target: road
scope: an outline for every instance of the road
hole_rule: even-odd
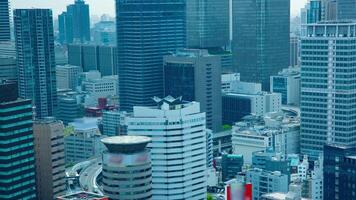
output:
[[[97,177],[101,172],[102,168],[101,163],[101,159],[96,159],[95,161],[91,162],[91,164],[85,168],[83,168],[80,174],[79,181],[81,188],[84,190],[95,193],[102,194],[96,183],[96,179]]]

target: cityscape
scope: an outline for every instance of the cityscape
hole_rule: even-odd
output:
[[[356,200],[356,0],[77,0],[0,0],[0,200]]]

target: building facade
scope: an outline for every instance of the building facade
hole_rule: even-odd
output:
[[[271,76],[271,92],[276,93],[280,93],[282,98],[282,104],[285,105],[290,105],[299,106],[300,102],[300,68],[287,68],[289,69],[285,69],[275,76]]]
[[[187,4],[187,48],[210,48],[223,47],[229,45],[230,35],[229,27],[230,25],[229,21],[229,17],[230,9],[229,0],[223,0],[219,1],[211,0],[191,0],[186,2]]]
[[[10,20],[9,13],[10,11],[9,0],[0,0],[0,42],[9,41],[11,40],[10,25]]]
[[[63,66],[57,66],[56,69],[57,89],[70,89],[74,91],[75,91],[79,84],[79,75],[81,71],[80,67],[78,66],[67,65]]]
[[[43,120],[35,121],[33,128],[34,132],[35,157],[36,159],[36,183],[37,195],[39,199],[54,199],[57,197],[66,193],[66,185],[65,164],[64,141],[64,127],[62,122],[54,119],[55,118],[48,118]]]
[[[275,75],[284,68],[289,67],[290,13],[290,1],[280,0],[233,0],[232,3],[233,41],[232,45],[234,69],[241,74],[241,81],[261,83],[264,91],[269,91],[270,83],[270,76]]]
[[[0,138],[2,145],[0,145],[0,161],[1,159],[0,168],[0,199],[8,200],[17,199],[23,199],[36,200],[36,183],[34,150],[33,137],[33,131],[32,127],[33,123],[32,119],[33,115],[32,110],[31,100],[25,100],[17,99],[17,94],[11,95],[11,93],[5,93],[7,85],[0,85]]]
[[[0,56],[0,80],[17,80],[17,65],[16,60],[14,57]]]
[[[222,157],[221,165],[222,171],[222,181],[227,181],[236,178],[237,174],[242,171],[242,169],[244,162],[243,157],[242,155],[228,154],[223,154]]]
[[[336,0],[337,18],[337,20],[355,20],[356,18],[356,12],[355,14],[356,6],[356,1],[354,0]]]
[[[202,112],[206,112],[206,117],[207,127],[215,132],[221,131],[222,127],[221,82],[221,62],[220,57],[211,55],[205,50],[190,50],[186,49],[184,50],[178,50],[175,54],[164,57],[164,90],[165,96],[171,95],[177,97],[182,96],[187,101],[196,101],[200,103]]]
[[[337,23],[327,22],[325,23],[306,25],[306,33],[302,36],[301,49],[301,121],[302,125],[301,130],[301,149],[303,154],[307,154],[312,157],[317,158],[322,152],[325,143],[336,143],[341,145],[350,146],[356,145],[355,129],[356,119],[352,117],[356,110],[353,104],[356,98],[356,93],[354,89],[356,86],[356,80],[355,75],[356,64],[354,60],[354,55],[356,52],[356,24],[344,22]]]
[[[152,167],[150,153],[146,146],[151,140],[150,138],[141,136],[118,136],[114,137],[109,137],[101,140],[108,150],[104,152],[102,156],[103,168],[102,174],[103,176],[103,188],[104,192],[111,200],[134,199],[152,199]]]
[[[56,78],[54,48],[53,23],[52,11],[48,9],[16,9],[14,12],[14,18],[15,34],[17,57],[18,76],[19,96],[25,99],[31,99],[33,104],[35,107],[35,117],[39,119],[55,115],[57,105]]]
[[[162,85],[163,81],[163,56],[175,51],[176,49],[185,47],[186,41],[186,0],[178,0],[163,2],[160,0],[153,0],[149,1],[143,0],[134,0],[124,1],[116,0],[116,13],[118,60],[118,71],[120,82],[119,88],[120,94],[120,109],[124,111],[132,111],[133,106],[147,106],[152,105],[151,98],[155,96],[163,97],[163,89]]]
[[[167,97],[164,99],[155,98],[156,107],[134,107],[134,112],[132,117],[128,118],[128,135],[145,136],[151,137],[152,141],[147,147],[151,149],[152,163],[152,199],[188,199],[201,200],[206,199],[207,184],[206,173],[207,166],[206,133],[206,124],[205,113],[201,113],[199,103],[195,102],[188,102],[184,103],[181,99],[175,99],[171,97]]]
[[[127,131],[127,128],[126,119],[129,115],[129,114],[125,112],[115,111],[106,111],[104,112],[103,113],[102,119],[103,131],[103,135],[112,136],[122,135],[126,135]]]
[[[59,21],[59,28],[60,42],[67,44],[70,43],[83,43],[91,41],[90,28],[90,22],[89,5],[83,0],[75,0],[74,4],[68,5],[66,12],[64,12],[58,17]]]

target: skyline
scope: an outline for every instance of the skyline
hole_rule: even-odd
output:
[[[61,0],[60,2],[52,0],[37,0],[33,1],[23,0],[10,0],[11,2],[11,7],[12,9],[21,8],[51,8],[53,11],[53,17],[55,18],[62,12],[66,10],[66,6],[73,3],[75,1],[73,0]],[[85,0],[90,6],[90,14],[100,16],[104,14],[108,14],[112,16],[115,16],[115,8],[114,4],[115,0]],[[307,1],[308,0],[291,0],[291,16],[295,16],[299,14],[300,10],[304,6]],[[93,7],[97,8],[94,11]]]

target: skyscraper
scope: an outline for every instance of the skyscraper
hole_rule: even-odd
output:
[[[307,154],[315,159],[321,154],[325,143],[332,144],[337,144],[345,146],[352,146],[356,145],[356,129],[354,128],[356,120],[353,116],[356,111],[354,104],[356,100],[356,80],[355,75],[356,67],[355,63],[356,45],[356,23],[351,23],[343,22],[337,23],[326,22],[322,23],[307,25],[305,35],[302,36],[301,43],[301,150],[303,154]]]
[[[336,7],[337,11],[337,20],[355,20],[356,18],[356,0],[337,0],[336,3],[337,3]]]
[[[90,31],[90,20],[89,5],[83,0],[75,0],[75,3],[67,6],[67,11],[62,13],[58,16],[59,24],[59,30],[60,42],[65,43],[70,43],[77,42],[82,43],[89,42],[91,38]]]
[[[34,130],[34,143],[35,147],[36,169],[36,173],[37,195],[39,199],[54,199],[59,196],[65,194],[66,190],[65,160],[64,149],[64,127],[62,122],[54,119],[55,118],[45,118],[47,119],[35,121],[33,128]]]
[[[109,137],[101,140],[107,148],[108,150],[104,152],[102,157],[103,165],[103,186],[104,194],[110,197],[111,200],[136,199],[152,199],[152,171],[150,150],[146,148],[147,144],[151,142],[151,138],[140,136],[117,136],[115,137]]]
[[[120,83],[119,85],[120,97],[120,110],[131,111],[134,106],[143,106],[152,105],[151,98],[155,96],[163,96],[163,56],[168,54],[176,49],[185,47],[186,39],[186,30],[185,26],[186,22],[186,7],[185,0],[172,0],[168,1],[156,0],[128,0],[126,1],[116,0],[117,43],[118,53],[118,71]]]
[[[1,143],[0,148],[0,187],[0,199],[4,200],[23,199],[36,200],[35,166],[33,136],[32,124],[33,126],[32,115],[32,109],[31,100],[25,100],[17,99],[17,95],[16,92],[10,93],[17,88],[7,84],[0,84],[0,139]]]
[[[43,118],[49,116],[53,116],[55,112],[57,104],[56,83],[55,58],[54,53],[53,23],[52,16],[52,11],[48,9],[16,9],[14,12],[14,17],[15,33],[17,56],[19,96],[25,99],[31,99],[33,104],[36,108],[36,118]]]
[[[6,41],[10,41],[11,37],[10,30],[10,26],[9,9],[9,0],[0,0],[0,42]]]
[[[134,107],[134,111],[133,116],[127,119],[128,127],[128,135],[143,136],[151,137],[152,141],[147,147],[151,149],[152,161],[152,199],[159,200],[187,199],[202,200],[206,199],[207,184],[206,175],[207,162],[206,151],[206,125],[205,113],[200,112],[200,106],[198,102],[184,102],[181,98],[175,99],[171,97],[167,97],[163,99],[155,98],[156,106],[152,107]]]
[[[229,21],[229,15],[230,11],[229,0],[187,0],[187,47],[192,48],[213,48],[227,46],[230,40]]]
[[[196,101],[200,103],[202,111],[206,113],[207,127],[216,133],[222,130],[222,111],[221,88],[221,56],[211,55],[206,50],[188,49],[183,50],[177,50],[174,54],[164,57],[164,90],[165,96],[171,95],[177,97],[182,96],[187,101]]]
[[[288,67],[289,63],[290,9],[290,1],[282,0],[232,0],[233,40],[232,48],[233,52],[233,61],[235,70],[241,74],[241,81],[262,83],[262,90],[269,91],[270,83],[270,76],[275,75],[284,68]]]

